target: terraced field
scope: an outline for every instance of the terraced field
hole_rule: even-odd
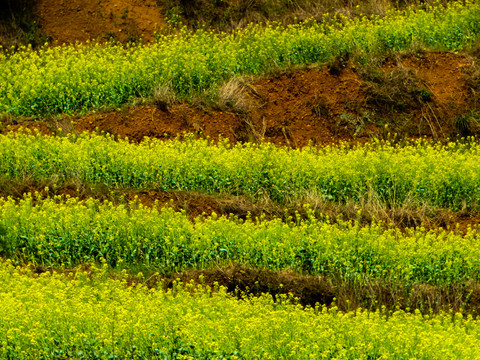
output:
[[[159,2],[155,5],[165,9],[164,28],[144,43],[103,42],[99,31],[95,41],[81,38],[94,22],[126,31],[152,31],[141,23],[143,10],[157,8],[150,2],[129,3],[130,11],[116,11],[127,3],[110,1],[82,5],[50,4],[45,0],[35,3],[38,18],[57,41],[43,46],[13,46],[0,52],[0,359],[474,359],[479,358],[480,258],[478,222],[480,218],[479,67],[480,5],[476,2],[429,4],[389,5],[380,13],[367,13],[367,7],[336,8],[318,18],[313,3],[297,2],[294,13],[309,10],[314,18],[302,21],[279,16],[271,2],[257,3],[257,10],[247,9],[245,19],[255,19],[258,9],[281,22],[251,24],[221,33],[217,16],[234,19],[237,3],[227,15],[223,1],[210,8],[200,1],[196,4],[212,14],[211,23],[180,3]],[[52,14],[67,18],[74,11],[84,14],[81,31],[58,32]],[[109,8],[112,16],[100,15]]]

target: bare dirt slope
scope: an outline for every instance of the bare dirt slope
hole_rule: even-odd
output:
[[[36,14],[43,30],[54,42],[67,43],[84,42],[91,39],[107,40],[112,39],[122,41],[136,40],[143,36],[144,41],[153,41],[154,33],[165,24],[161,11],[154,0],[37,0],[36,5]]]

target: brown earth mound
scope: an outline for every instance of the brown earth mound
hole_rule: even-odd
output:
[[[450,53],[421,53],[416,56],[401,57],[388,61],[383,68],[386,73],[390,73],[398,69],[412,70],[412,76],[417,81],[416,88],[418,100],[416,104],[410,104],[405,113],[412,112],[406,117],[407,121],[401,126],[404,132],[407,128],[411,132],[416,131],[418,135],[428,134],[436,138],[444,139],[458,133],[457,120],[470,111],[472,106],[472,92],[470,88],[467,74],[474,64],[461,55]]]
[[[94,39],[103,40],[134,41],[143,37],[145,42],[154,40],[156,32],[166,24],[155,0],[37,0],[35,5],[38,19],[43,31],[56,43],[68,43],[83,42]]]
[[[202,134],[216,140],[220,136],[235,141],[235,135],[242,122],[241,118],[231,113],[198,108],[185,104],[175,104],[165,111],[155,106],[142,106],[121,111],[116,111],[99,114],[93,114],[82,117],[73,118],[73,128],[77,131],[101,131],[121,137],[126,137],[135,142],[139,142],[146,136],[155,138],[170,139],[186,133]]]

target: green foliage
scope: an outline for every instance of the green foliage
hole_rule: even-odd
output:
[[[28,196],[17,203],[11,199],[0,199],[0,255],[21,263],[32,263],[47,267],[73,267],[80,264],[103,261],[111,267],[128,268],[139,268],[166,273],[193,268],[203,268],[235,262],[250,266],[274,270],[295,269],[302,272],[340,278],[345,281],[364,285],[374,281],[411,286],[416,283],[449,284],[480,280],[480,246],[478,231],[471,230],[466,236],[444,231],[409,230],[405,232],[384,229],[379,223],[361,229],[357,223],[344,223],[332,224],[320,222],[312,215],[306,220],[284,222],[277,220],[256,222],[214,217],[191,222],[186,215],[168,209],[148,208],[134,204],[117,206],[92,200],[84,202],[74,199],[64,202],[57,198],[41,199]]]
[[[337,308],[320,307],[303,309],[289,296],[281,296],[276,303],[267,294],[256,298],[246,297],[241,302],[229,296],[224,288],[211,288],[199,285],[174,283],[172,289],[148,289],[141,284],[126,286],[126,275],[115,281],[105,278],[104,268],[93,268],[93,274],[80,271],[72,273],[68,276],[46,273],[36,277],[8,263],[1,263],[0,271],[0,358],[5,359],[205,359],[382,359],[475,359],[479,357],[480,325],[471,316],[465,317],[458,313],[447,313],[425,316],[398,311],[392,313],[384,311],[371,312],[360,310],[348,313],[339,312]]]
[[[151,97],[155,88],[168,85],[179,97],[187,98],[204,91],[215,92],[219,84],[235,76],[245,74],[261,74],[273,69],[325,61],[350,53],[356,53],[365,58],[372,53],[382,53],[415,48],[419,46],[450,51],[456,51],[473,43],[480,32],[480,4],[467,2],[468,4],[450,3],[446,6],[427,7],[423,10],[392,11],[383,18],[342,20],[332,25],[309,23],[284,27],[273,24],[265,26],[252,26],[247,29],[229,34],[216,34],[206,31],[191,33],[185,29],[174,35],[160,35],[156,44],[129,46],[91,44],[87,46],[76,45],[42,49],[38,51],[27,49],[18,52],[8,51],[0,55],[0,113],[5,112],[14,115],[28,115],[81,112],[94,108],[118,106],[136,97]]]
[[[255,145],[251,144],[233,146],[224,141],[214,146],[205,140],[163,141],[148,139],[138,145],[97,135],[88,135],[60,137],[46,137],[21,134],[0,136],[0,177],[8,179],[48,181],[54,186],[60,186],[65,182],[77,182],[87,184],[103,184],[107,187],[153,188],[166,191],[183,190],[215,194],[246,195],[253,199],[267,197],[279,203],[287,203],[292,199],[301,199],[308,195],[336,202],[357,201],[363,199],[379,201],[390,206],[408,203],[420,206],[424,204],[456,210],[465,209],[473,210],[478,209],[480,194],[480,145],[476,143],[469,144],[451,143],[444,146],[417,141],[405,146],[392,146],[385,142],[349,149],[343,147],[294,149],[278,148],[270,144]]]

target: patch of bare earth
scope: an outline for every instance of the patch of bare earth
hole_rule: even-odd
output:
[[[155,0],[37,0],[35,5],[37,17],[43,31],[55,42],[61,44],[66,43],[85,42],[92,39],[105,40],[117,40],[122,42],[137,40],[141,37],[147,42],[155,39],[155,33],[166,24]]]
[[[406,120],[402,127],[403,131],[408,131],[419,136],[427,135],[437,139],[444,139],[456,134],[456,120],[470,111],[472,104],[472,93],[468,81],[468,71],[472,65],[464,56],[452,53],[425,53],[414,56],[404,56],[388,61],[383,68],[385,72],[390,72],[398,68],[411,69],[418,80],[418,88],[426,91],[431,97],[426,101],[421,101],[418,108],[413,110],[411,114],[404,116]]]
[[[108,112],[99,114],[93,114],[82,117],[73,118],[73,126],[76,131],[103,131],[121,137],[126,137],[135,142],[139,142],[146,136],[155,138],[168,139],[174,138],[185,133],[194,133],[216,139],[220,136],[235,141],[235,134],[241,123],[241,118],[230,113],[198,108],[185,104],[174,104],[167,110],[163,110],[155,106],[142,106],[121,111]]]

